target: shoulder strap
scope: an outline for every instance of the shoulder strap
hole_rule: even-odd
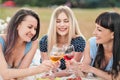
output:
[[[29,41],[26,45],[26,46],[24,54],[27,54],[30,50],[32,46],[32,40],[30,43]]]
[[[3,38],[1,36],[0,38],[0,44],[2,45],[2,49],[4,53],[5,47],[5,42]]]

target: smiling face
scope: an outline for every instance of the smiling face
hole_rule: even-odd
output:
[[[96,23],[96,27],[93,33],[96,37],[96,43],[101,44],[109,43],[109,42],[113,41],[113,36],[114,32],[110,31],[110,30],[103,27],[97,24]]]
[[[69,20],[67,16],[64,12],[61,12],[58,16],[56,20],[56,30],[58,35],[63,36],[67,35],[69,31],[70,24]]]
[[[33,17],[28,15],[28,16],[25,17],[23,21],[19,24],[17,30],[18,30],[18,34],[19,38],[23,40],[24,41],[28,42],[31,41],[31,40],[36,33],[37,25],[37,20]]]

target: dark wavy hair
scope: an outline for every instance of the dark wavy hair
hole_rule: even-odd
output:
[[[119,14],[115,12],[105,12],[101,14],[96,18],[95,23],[96,23],[105,28],[110,30],[110,31],[114,32],[113,50],[112,49],[113,57],[113,61],[112,70],[109,72],[112,73],[114,77],[118,76],[118,75],[120,71],[120,14]],[[105,59],[104,53],[104,49],[102,44],[99,44],[99,45],[96,58],[95,57],[95,61],[93,66],[105,71],[104,69],[106,68],[102,68],[100,67],[102,63]]]
[[[6,61],[9,56],[11,52],[15,45],[15,43],[18,37],[18,33],[17,28],[19,24],[23,21],[25,17],[29,15],[34,17],[37,21],[37,26],[36,33],[31,40],[32,41],[36,40],[38,38],[40,29],[40,23],[39,16],[37,15],[38,14],[33,11],[29,9],[25,8],[23,10],[23,8],[19,10],[15,13],[15,14],[11,19],[8,25],[7,34],[6,42],[5,55]]]

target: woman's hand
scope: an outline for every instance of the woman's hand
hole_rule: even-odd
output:
[[[42,72],[47,72],[55,67],[57,64],[52,63],[50,60],[44,60],[40,66],[39,65],[40,70],[44,71]]]
[[[85,76],[84,74],[79,68],[80,63],[73,59],[72,59],[69,64],[69,67],[76,76],[86,77]]]
[[[45,72],[47,72],[53,69],[58,67],[60,63],[58,62],[53,63],[51,60],[44,60],[40,66],[39,68],[43,70]]]
[[[91,72],[92,68],[93,67],[89,65],[84,63],[79,63],[79,68],[78,66],[79,70],[81,70],[83,72],[87,73]]]

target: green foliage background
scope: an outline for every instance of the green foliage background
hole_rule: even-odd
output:
[[[119,13],[120,13],[120,8],[105,8],[89,9],[84,9],[76,8],[72,8],[73,11],[78,21],[80,28],[81,31],[86,38],[87,41],[92,35],[93,37],[92,33],[95,28],[95,22],[94,22],[97,16],[101,13],[107,11],[115,11]],[[27,7],[30,8],[36,12],[37,12],[40,18],[40,21],[41,25],[39,39],[44,35],[46,34],[48,29],[51,15],[54,9],[54,8],[47,7],[47,8],[31,7]],[[16,11],[20,9],[22,7],[0,7],[0,19],[4,19],[5,20],[7,16],[12,17]]]
[[[120,0],[13,0],[16,2],[17,6],[29,6],[44,7],[48,7],[53,6],[66,4],[66,2],[70,2],[72,7],[86,8],[90,8],[105,7],[116,7],[114,6],[119,7],[120,7]],[[0,0],[0,3],[2,3],[8,0]]]

